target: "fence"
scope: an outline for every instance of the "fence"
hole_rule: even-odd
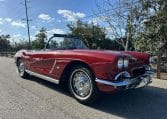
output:
[[[14,57],[14,56],[16,52],[0,52],[0,56],[10,57]]]

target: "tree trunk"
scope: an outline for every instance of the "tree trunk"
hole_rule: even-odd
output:
[[[160,52],[158,52],[157,57],[157,78],[160,79],[161,78],[160,73],[161,73],[160,68],[161,59],[161,55]]]
[[[127,37],[126,46],[125,44],[125,49],[123,50],[128,51],[129,41],[129,37]]]

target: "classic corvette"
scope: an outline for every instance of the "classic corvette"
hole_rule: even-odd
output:
[[[68,84],[69,89],[74,98],[76,98],[79,102],[84,103],[89,103],[93,101],[98,97],[100,92],[104,92],[111,93],[116,92],[121,90],[125,90],[133,88],[143,87],[151,83],[151,75],[152,73],[149,60],[151,55],[145,53],[125,51],[98,50],[91,50],[86,47],[82,40],[74,36],[55,34],[50,38],[46,44],[45,48],[42,50],[21,50],[16,53],[15,58],[16,64],[18,68],[18,71],[21,77],[24,78],[29,77],[27,76],[32,75],[51,82],[58,84],[62,83]]]

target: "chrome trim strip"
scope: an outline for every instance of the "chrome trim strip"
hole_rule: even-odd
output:
[[[48,81],[56,84],[59,84],[59,80],[57,80],[53,78],[46,76],[35,72],[29,71],[31,70],[26,70],[27,74],[28,72],[29,74],[37,77]]]
[[[114,82],[116,83],[113,82],[100,79],[96,78],[95,82],[96,80],[96,82],[108,85],[115,86],[126,86],[132,83],[129,81],[131,80],[127,79],[123,80],[125,81],[119,82]]]
[[[57,62],[56,60],[55,60],[53,65],[49,73],[51,74],[53,71]]]
[[[151,75],[155,73],[151,70],[146,70],[146,74],[149,75]]]
[[[119,76],[123,75],[124,73],[128,79],[129,77],[130,79],[130,74],[126,71],[124,71],[119,73],[115,76],[115,80],[118,80]]]

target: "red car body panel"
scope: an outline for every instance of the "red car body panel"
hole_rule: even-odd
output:
[[[60,80],[61,77],[65,69],[71,62],[78,61],[82,62],[88,65],[89,67],[92,71],[95,77],[101,79],[106,80],[113,81],[116,74],[123,71],[128,71],[131,75],[133,69],[146,65],[149,65],[149,54],[136,52],[126,52],[120,51],[100,50],[92,50],[84,49],[82,50],[77,49],[73,50],[43,50],[37,51],[29,50],[31,51],[26,50],[22,50],[16,53],[15,58],[17,62],[18,57],[22,59],[25,65],[26,69],[55,79],[56,80]],[[125,58],[125,57],[130,59],[130,63],[128,68],[118,69],[117,64],[118,58],[121,58],[119,57]],[[105,85],[106,84],[97,83],[98,88],[102,91],[109,92],[115,92],[116,90],[114,87]]]

